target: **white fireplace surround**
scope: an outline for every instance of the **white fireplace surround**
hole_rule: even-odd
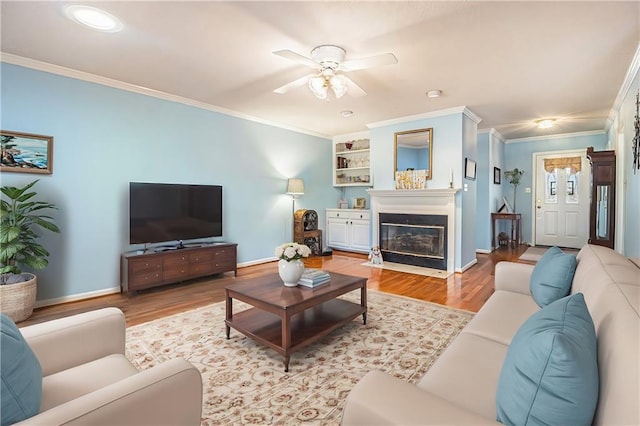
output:
[[[378,190],[372,189],[368,190],[370,197],[372,229],[372,240],[374,245],[379,244],[379,213],[430,214],[447,216],[447,273],[453,273],[456,264],[460,264],[460,251],[456,246],[456,241],[460,241],[459,230],[456,223],[456,193],[461,189],[451,189],[396,190]]]

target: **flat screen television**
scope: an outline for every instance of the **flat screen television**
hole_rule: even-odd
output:
[[[180,241],[222,236],[222,186],[216,185],[201,185],[130,182],[129,192],[130,220],[130,244],[144,244],[174,241]]]

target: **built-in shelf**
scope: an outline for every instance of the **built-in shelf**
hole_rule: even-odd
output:
[[[372,186],[370,170],[370,141],[367,137],[343,142],[334,142],[333,169],[333,186]]]

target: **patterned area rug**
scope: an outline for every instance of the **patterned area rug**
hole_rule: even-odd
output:
[[[225,336],[224,316],[225,304],[221,302],[133,327],[127,328],[127,356],[141,370],[180,356],[192,363],[202,372],[204,389],[202,425],[235,424],[293,424],[339,425],[345,399],[354,385],[370,370],[382,370],[414,384],[422,376],[474,315],[470,312],[447,308],[440,305],[369,290],[367,324],[363,325],[360,317],[299,352],[292,354],[288,373],[284,372],[282,356],[233,330],[228,341]],[[359,291],[341,297],[359,304]],[[243,309],[243,303],[234,300],[234,311]]]

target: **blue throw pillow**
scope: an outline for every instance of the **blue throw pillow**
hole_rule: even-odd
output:
[[[554,301],[566,296],[570,293],[573,278],[577,263],[575,255],[563,253],[559,248],[554,246],[547,250],[534,267],[530,280],[530,291],[536,303],[541,307],[543,307]]]
[[[533,315],[519,328],[510,345],[500,374],[496,398],[497,404],[497,420],[508,425],[591,425],[598,401],[599,385],[595,328],[581,292],[551,303]]]
[[[40,363],[15,324],[5,314],[0,314],[0,359],[1,381],[0,395],[1,402],[0,409],[2,426],[12,424],[29,418],[39,413],[42,395],[42,372]]]

